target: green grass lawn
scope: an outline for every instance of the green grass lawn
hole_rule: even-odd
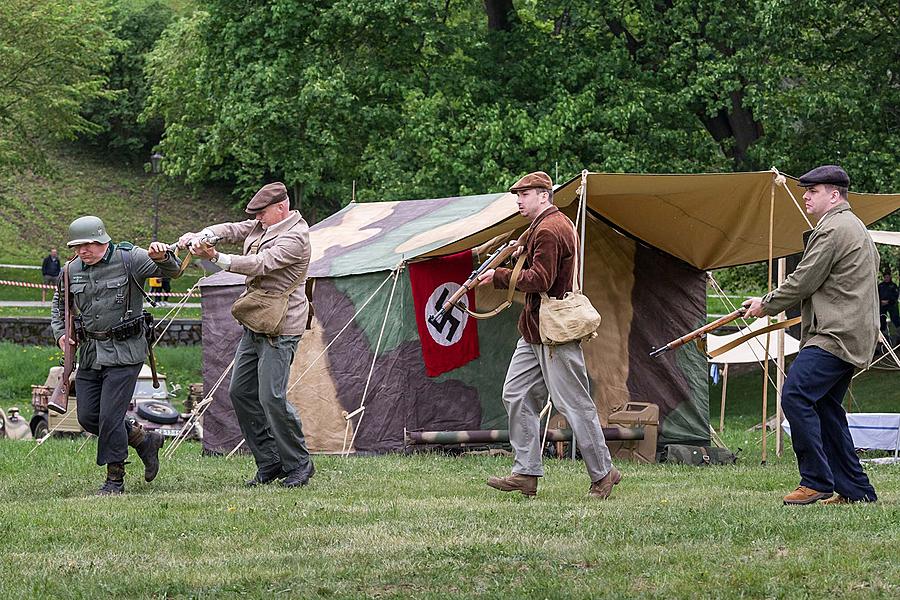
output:
[[[625,477],[606,503],[585,498],[588,483],[582,463],[550,459],[536,499],[499,493],[483,485],[487,476],[508,472],[509,458],[428,455],[363,458],[316,457],[317,473],[308,487],[291,491],[274,486],[249,490],[240,484],[255,470],[249,458],[201,458],[197,443],[183,446],[151,485],[141,481],[139,464],[130,465],[124,497],[98,498],[92,495],[102,476],[94,462],[95,442],[64,439],[50,441],[28,457],[32,444],[0,441],[0,517],[9,535],[0,536],[0,576],[6,597],[148,598],[265,597],[342,598],[465,598],[733,598],[794,597],[895,598],[900,592],[900,466],[870,466],[869,472],[882,497],[876,505],[833,507],[782,507],[779,496],[796,485],[797,475],[790,456],[763,468],[748,457],[737,466],[704,469],[680,466],[621,464]]]
[[[548,459],[537,499],[499,493],[483,485],[488,475],[509,472],[510,458],[424,454],[357,458],[316,456],[317,473],[308,487],[292,491],[273,486],[250,490],[240,484],[255,471],[250,457],[202,457],[197,442],[183,445],[152,484],[143,483],[138,457],[131,456],[124,498],[97,498],[93,494],[104,474],[94,463],[96,441],[55,437],[29,455],[34,443],[0,440],[0,519],[9,534],[0,537],[0,587],[3,597],[147,598],[256,597],[350,598],[460,597],[509,598],[716,598],[799,597],[894,598],[900,595],[900,465],[866,465],[881,500],[875,505],[832,507],[783,507],[780,498],[797,485],[798,475],[789,442],[783,457],[775,456],[772,436],[767,466],[760,466],[760,433],[745,430],[758,420],[761,375],[750,373],[730,376],[725,441],[731,449],[742,448],[737,466],[705,468],[619,463],[626,477],[608,502],[586,499],[588,481],[582,463]],[[854,382],[854,396],[869,410],[898,410],[894,372],[868,373]],[[0,344],[0,399],[8,372],[42,371],[56,356],[52,350]],[[199,376],[199,349],[160,349],[160,362],[172,381],[191,382]],[[711,412],[717,423],[719,387],[710,386]]]

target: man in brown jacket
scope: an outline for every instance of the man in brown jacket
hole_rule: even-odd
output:
[[[866,368],[873,355],[879,329],[879,310],[876,280],[880,258],[864,224],[853,214],[847,201],[849,178],[841,167],[826,164],[800,177],[800,185],[807,188],[804,197],[807,212],[818,221],[809,236],[800,263],[779,287],[762,298],[751,298],[744,302],[750,316],[761,317],[777,314],[799,302],[801,306],[801,350],[793,362],[783,387],[782,406],[791,427],[792,442],[801,476],[800,486],[784,498],[784,504],[839,504],[862,501],[875,502],[877,495],[862,469],[855,451],[842,401],[856,368]]]
[[[250,201],[245,211],[254,217],[241,222],[213,225],[198,233],[186,233],[179,239],[179,245],[190,245],[193,255],[210,259],[226,270],[247,275],[247,286],[283,293],[294,287],[289,297],[287,315],[280,335],[272,336],[254,331],[246,325],[236,352],[229,393],[245,440],[253,453],[258,469],[254,478],[246,483],[252,487],[281,479],[284,487],[298,487],[307,484],[315,470],[306,445],[299,416],[286,397],[289,374],[296,348],[306,326],[309,307],[305,292],[305,283],[310,256],[309,227],[299,212],[290,210],[288,194],[284,184],[277,182],[262,187]],[[216,236],[226,243],[243,243],[243,255],[231,255],[218,252],[214,247],[198,242],[208,236]]]
[[[552,204],[552,181],[544,171],[527,174],[509,189],[517,196],[518,211],[531,222],[531,231],[525,244],[526,262],[515,285],[516,289],[525,292],[525,305],[517,325],[522,335],[513,354],[504,385],[503,400],[509,416],[510,441],[515,455],[511,476],[491,477],[487,485],[502,491],[518,491],[527,496],[536,496],[538,477],[543,476],[539,414],[549,395],[558,411],[565,416],[573,431],[592,482],[589,491],[591,497],[606,499],[622,475],[612,464],[595,405],[589,392],[589,382],[580,340],[551,347],[542,345],[539,329],[540,293],[559,298],[571,290],[578,251],[578,239],[572,222]],[[505,267],[483,273],[479,285],[493,283],[496,288],[509,288],[512,271]]]

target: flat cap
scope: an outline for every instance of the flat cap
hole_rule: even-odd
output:
[[[542,171],[538,171],[527,174],[519,180],[512,186],[509,189],[510,192],[514,193],[520,190],[525,190],[535,188],[550,190],[552,190],[552,181],[549,175]]]
[[[249,214],[255,214],[271,204],[277,203],[288,199],[288,195],[286,187],[282,182],[274,182],[264,186],[255,194],[246,207],[245,212]]]
[[[834,165],[825,165],[814,168],[799,178],[799,185],[803,187],[811,187],[817,184],[828,184],[843,187],[849,187],[850,181],[849,177],[845,171],[840,166]]]

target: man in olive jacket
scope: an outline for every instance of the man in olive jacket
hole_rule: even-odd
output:
[[[145,467],[144,480],[152,482],[159,470],[158,453],[164,442],[162,434],[142,430],[140,425],[125,418],[141,368],[148,355],[147,325],[142,315],[144,281],[149,277],[165,275],[177,278],[180,265],[164,243],[153,242],[146,251],[127,242],[113,244],[102,220],[95,216],[85,216],[71,222],[68,245],[78,255],[63,268],[69,279],[69,291],[79,324],[79,358],[75,381],[78,422],[85,431],[98,436],[97,465],[107,466],[107,479],[98,492],[101,496],[124,493],[125,464],[129,445],[135,448]],[[77,342],[65,336],[65,306],[64,281],[61,277],[52,301],[51,326],[60,349]]]
[[[525,244],[526,264],[515,284],[516,289],[525,292],[525,305],[517,324],[521,334],[509,366],[503,389],[503,401],[509,416],[510,440],[515,457],[511,476],[489,478],[487,485],[505,492],[517,491],[526,496],[536,496],[538,478],[543,476],[541,438],[539,414],[549,395],[558,411],[566,418],[574,433],[591,481],[588,496],[606,500],[623,475],[612,465],[610,453],[603,434],[597,410],[589,391],[589,381],[580,340],[554,346],[543,345],[540,334],[539,313],[542,292],[559,299],[572,290],[579,249],[578,238],[572,223],[553,203],[552,181],[546,173],[540,171],[526,175],[509,189],[515,194],[520,214],[531,221],[530,232]],[[498,288],[508,288],[511,283],[511,269],[497,268],[480,275],[479,285],[492,284]]]
[[[865,368],[872,359],[879,329],[879,304],[876,284],[879,256],[865,226],[852,212],[847,200],[849,177],[839,166],[827,165],[812,170],[800,178],[800,185],[807,188],[804,197],[807,212],[818,221],[807,240],[802,259],[794,271],[779,287],[762,298],[750,298],[745,303],[748,315],[758,317],[775,315],[799,302],[801,306],[801,351],[794,360],[783,386],[782,407],[791,427],[792,440],[801,476],[800,486],[784,498],[784,504],[811,504],[822,500],[829,504],[877,500],[876,492],[862,469],[854,448],[842,402],[856,368]]]
[[[225,223],[207,227],[199,233],[186,233],[179,239],[179,245],[190,245],[193,254],[207,258],[226,270],[247,276],[247,285],[278,293],[285,293],[294,285],[288,300],[288,309],[280,335],[268,335],[252,330],[246,324],[236,352],[229,392],[244,438],[253,453],[257,466],[257,474],[246,484],[253,486],[270,483],[280,478],[284,487],[298,487],[307,484],[315,470],[306,445],[299,416],[287,399],[287,387],[291,366],[298,343],[306,327],[309,305],[304,289],[310,257],[309,227],[298,211],[290,210],[287,190],[283,183],[277,182],[262,186],[245,209],[253,218],[235,223]],[[218,252],[214,247],[199,242],[207,236],[217,236],[225,243],[243,243],[243,255],[231,255]]]

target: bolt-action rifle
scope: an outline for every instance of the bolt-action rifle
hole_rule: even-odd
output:
[[[669,350],[673,350],[699,338],[735,320],[744,316],[746,308],[742,307],[712,322],[666,344],[666,345],[656,349],[650,353],[650,357],[657,357]]]
[[[73,302],[70,296],[68,263],[63,270],[64,317],[65,327],[65,342],[63,350],[64,355],[63,362],[63,375],[48,401],[47,408],[60,414],[66,413],[68,408],[68,402],[70,391],[70,380],[75,364],[75,357],[76,345],[73,343],[76,339],[74,328]]]
[[[488,270],[493,269],[501,265],[508,259],[520,248],[524,249],[524,245],[530,231],[529,227],[519,238],[501,246],[474,270],[460,288],[449,297],[435,314],[427,320],[436,327],[440,328],[445,315],[449,314],[454,307],[464,310],[458,303],[468,292],[476,287],[480,276]],[[514,287],[514,282],[511,282],[511,287]],[[482,318],[478,315],[472,315]]]

